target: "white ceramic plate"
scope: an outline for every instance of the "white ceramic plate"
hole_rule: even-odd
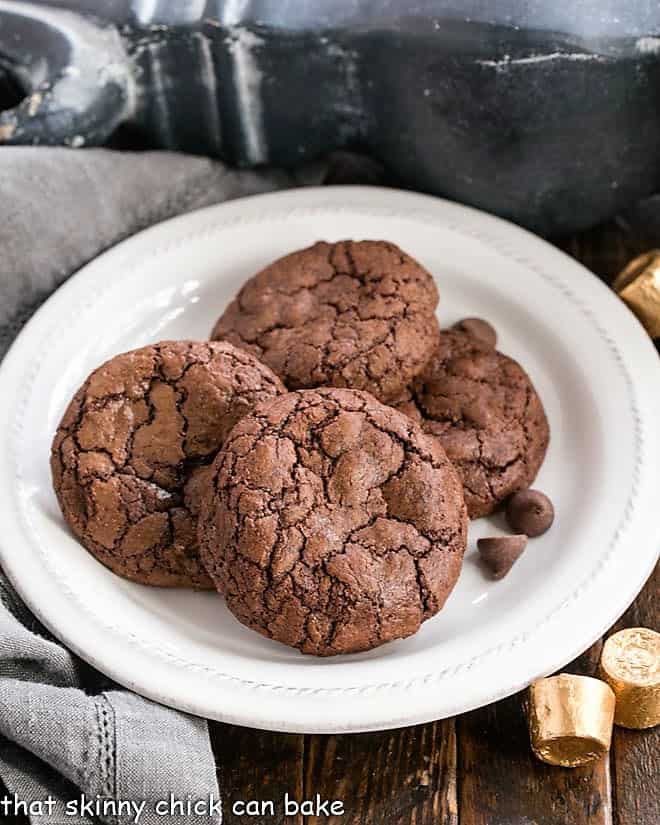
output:
[[[210,718],[275,730],[341,732],[389,728],[449,716],[504,697],[568,662],[601,635],[629,605],[653,568],[659,546],[658,491],[660,487],[660,368],[657,354],[637,321],[610,291],[581,266],[537,238],[501,220],[439,199],[387,190],[354,187],[308,189],[251,198],[181,217],[142,233],[94,261],[59,290],[30,321],[0,368],[0,499],[3,503],[0,560],[23,598],[48,627],[82,657],[119,682],[155,700]],[[267,640],[236,623],[218,595],[144,588],[114,576],[87,554],[65,528],[51,489],[48,461],[51,437],[69,398],[91,369],[118,352],[163,339],[207,336],[213,322],[245,278],[276,257],[319,239],[335,240],[347,237],[392,239],[420,260],[437,278],[441,294],[439,317],[444,326],[466,315],[487,317],[498,329],[500,349],[522,361],[544,400],[552,431],[551,447],[536,484],[553,498],[558,516],[551,531],[534,541],[506,579],[491,583],[475,562],[474,539],[501,527],[497,520],[482,520],[471,525],[469,549],[460,579],[444,610],[413,637],[363,654],[319,660]]]

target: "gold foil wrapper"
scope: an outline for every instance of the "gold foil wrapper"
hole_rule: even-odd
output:
[[[541,760],[549,764],[570,767],[584,765],[599,758],[609,750],[611,739],[615,706],[615,696],[609,686],[599,679],[568,674],[560,675],[539,680],[530,686],[527,704],[527,712],[531,744],[534,753]]]
[[[655,249],[636,257],[622,270],[614,281],[613,288],[634,313],[646,329],[651,337],[655,338],[660,337],[660,250]]]
[[[629,628],[616,633],[607,639],[603,647],[600,666],[602,675],[614,692],[616,697],[615,724],[628,728],[640,729],[652,727],[660,723],[660,633],[644,628]]]

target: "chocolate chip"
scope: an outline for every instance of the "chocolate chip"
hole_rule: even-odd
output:
[[[493,578],[498,580],[503,578],[523,552],[527,543],[527,536],[523,534],[509,536],[499,536],[482,538],[477,540],[477,548],[483,562],[491,573]]]
[[[497,342],[497,335],[496,331],[491,324],[482,319],[476,318],[464,318],[454,324],[453,328],[469,335],[494,348]]]
[[[552,524],[554,519],[554,508],[552,503],[546,495],[538,490],[526,489],[513,494],[509,499],[506,508],[506,518],[509,525],[514,531],[524,533],[529,537],[539,536],[546,532]]]

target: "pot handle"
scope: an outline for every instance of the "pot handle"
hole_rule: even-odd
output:
[[[36,6],[28,3],[0,1],[0,73],[10,80],[8,84],[21,90],[25,97],[18,103],[0,112],[0,144],[36,144],[80,146],[102,144],[118,126],[132,114],[136,96],[131,64],[117,29],[66,10]]]

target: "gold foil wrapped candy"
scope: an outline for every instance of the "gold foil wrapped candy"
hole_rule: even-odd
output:
[[[600,757],[609,750],[611,739],[615,706],[615,695],[605,682],[593,678],[568,674],[560,675],[536,681],[529,689],[527,712],[531,744],[536,757],[549,764],[567,767],[574,767],[586,764]]]
[[[646,329],[651,337],[655,338],[660,337],[660,250],[656,249],[643,254],[632,260],[619,274],[612,285],[614,289],[637,317]]]
[[[614,691],[616,698],[615,723],[623,727],[640,729],[654,726],[660,723],[660,634],[652,630],[644,628],[629,628],[613,634],[604,644],[601,656],[601,674]]]

